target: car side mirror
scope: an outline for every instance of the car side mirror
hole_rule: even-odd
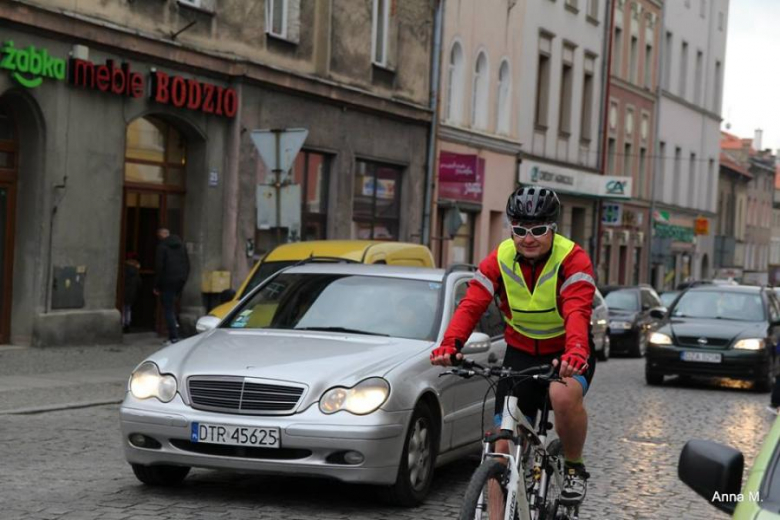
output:
[[[736,502],[727,500],[736,496],[740,493],[744,464],[744,457],[741,452],[731,447],[710,441],[702,440],[689,440],[681,452],[678,464],[678,475],[681,480],[698,494],[720,510],[732,514],[736,507]]]
[[[661,320],[661,319],[665,318],[666,315],[668,311],[665,307],[659,307],[650,310],[650,316],[653,318]]]
[[[196,329],[197,333],[207,332],[205,331],[211,330],[217,327],[221,321],[221,319],[214,316],[206,316],[200,317],[196,323]]]
[[[461,351],[461,353],[465,355],[485,352],[489,351],[491,344],[490,338],[487,334],[479,332],[473,332]]]

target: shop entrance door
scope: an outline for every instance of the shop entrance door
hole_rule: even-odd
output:
[[[12,292],[14,235],[15,225],[15,203],[18,157],[18,147],[16,137],[15,125],[9,114],[0,106],[0,343],[8,343],[10,335]]]

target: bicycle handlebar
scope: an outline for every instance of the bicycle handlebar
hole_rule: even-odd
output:
[[[481,365],[470,359],[464,358],[460,360],[452,360],[455,362],[460,361],[460,363],[452,369],[442,372],[439,377],[446,375],[456,375],[460,377],[468,378],[478,375],[486,377],[512,378],[519,377],[531,377],[535,379],[549,382],[554,381],[560,381],[561,379],[557,373],[557,368],[550,364],[545,364],[521,370],[515,370],[504,367],[486,367]]]

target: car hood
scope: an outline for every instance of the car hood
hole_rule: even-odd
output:
[[[191,376],[213,375],[250,377],[270,380],[277,383],[290,382],[307,386],[300,409],[318,400],[321,393],[333,386],[351,386],[368,377],[382,376],[401,363],[417,356],[428,357],[433,342],[416,340],[341,333],[282,331],[276,330],[240,330],[216,329],[210,332],[176,344],[153,355],[149,359],[157,363],[161,371],[174,374],[181,383]]]
[[[742,337],[764,338],[766,331],[766,322],[745,322],[730,320],[695,318],[673,318],[658,330],[659,332],[672,333],[676,336],[693,337],[702,337],[732,341],[737,338]]]

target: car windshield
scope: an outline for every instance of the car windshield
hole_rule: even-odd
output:
[[[242,298],[248,294],[263,281],[280,270],[298,263],[300,261],[278,261],[274,262],[262,262],[258,269],[254,273],[252,277],[247,284],[245,289],[239,298]]]
[[[639,304],[636,291],[632,290],[615,290],[607,294],[605,298],[607,305],[610,310],[639,311]]]
[[[337,274],[281,273],[263,287],[238,309],[224,326],[229,328],[252,329],[315,330],[354,333],[425,340],[433,340],[438,328],[438,301],[442,284],[437,282],[385,277]]]
[[[764,307],[760,293],[743,293],[708,290],[709,291],[688,291],[680,297],[672,312],[672,316],[677,317],[709,318],[714,319],[725,319],[741,321],[763,321],[765,317]]]
[[[659,295],[660,301],[664,307],[670,307],[675,298],[679,295],[679,292],[666,292]]]

